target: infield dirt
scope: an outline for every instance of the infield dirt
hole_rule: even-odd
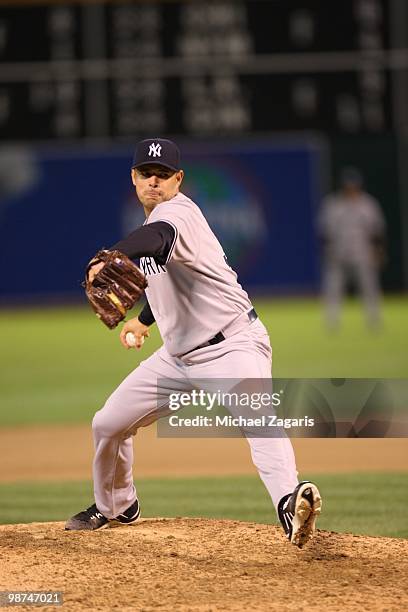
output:
[[[63,591],[64,607],[41,607],[41,610],[92,611],[176,611],[180,612],[195,611],[345,610],[390,611],[408,609],[408,541],[318,531],[314,539],[301,551],[286,541],[280,528],[272,526],[234,521],[175,518],[171,519],[143,519],[134,526],[90,532],[64,532],[62,523],[50,523],[0,526],[1,573],[0,590],[44,590]],[[32,606],[20,606],[18,610],[33,610]]]

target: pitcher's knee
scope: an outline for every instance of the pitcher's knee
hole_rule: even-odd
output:
[[[109,438],[118,436],[122,432],[122,428],[111,414],[107,413],[104,409],[105,407],[95,413],[92,422],[92,428],[94,436],[98,438],[105,437]]]

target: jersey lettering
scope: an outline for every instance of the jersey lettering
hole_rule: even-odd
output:
[[[167,272],[166,267],[162,265],[157,263],[153,257],[141,257],[140,260],[140,266],[145,276],[155,275]]]

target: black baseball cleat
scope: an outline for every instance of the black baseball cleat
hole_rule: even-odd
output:
[[[281,499],[278,505],[278,515],[288,539],[291,543],[301,548],[307,543],[314,533],[316,520],[320,514],[322,505],[321,495],[316,485],[308,481],[303,481],[297,485],[293,493],[285,496]]]
[[[95,530],[108,527],[115,527],[123,525],[129,525],[137,521],[140,515],[140,506],[137,499],[124,513],[120,514],[114,519],[107,519],[101,512],[100,513],[95,503],[87,509],[75,515],[66,522],[65,530]]]

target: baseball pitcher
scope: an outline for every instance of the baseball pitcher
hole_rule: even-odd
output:
[[[115,326],[144,289],[148,301],[138,316],[124,323],[119,338],[125,349],[131,345],[140,348],[155,322],[158,326],[164,344],[125,378],[93,418],[95,453],[93,469],[95,503],[66,522],[66,530],[90,530],[135,522],[141,513],[132,474],[133,454],[133,436],[138,429],[169,413],[169,394],[194,389],[194,381],[205,379],[271,379],[272,352],[267,331],[257,315],[247,294],[238,282],[236,274],[227,263],[223,250],[198,206],[180,191],[184,174],[181,168],[179,148],[172,141],[158,138],[141,141],[137,146],[131,170],[132,181],[146,217],[144,224],[107,251],[100,252],[90,263],[87,270],[87,292],[94,310],[109,327]],[[321,499],[317,486],[309,481],[298,483],[294,454],[288,437],[252,437],[246,434],[253,461],[276,509],[288,540],[301,548],[313,534],[316,519],[321,509]],[[134,259],[140,259],[140,269],[131,266]],[[112,311],[116,308],[119,316],[112,318]]]

